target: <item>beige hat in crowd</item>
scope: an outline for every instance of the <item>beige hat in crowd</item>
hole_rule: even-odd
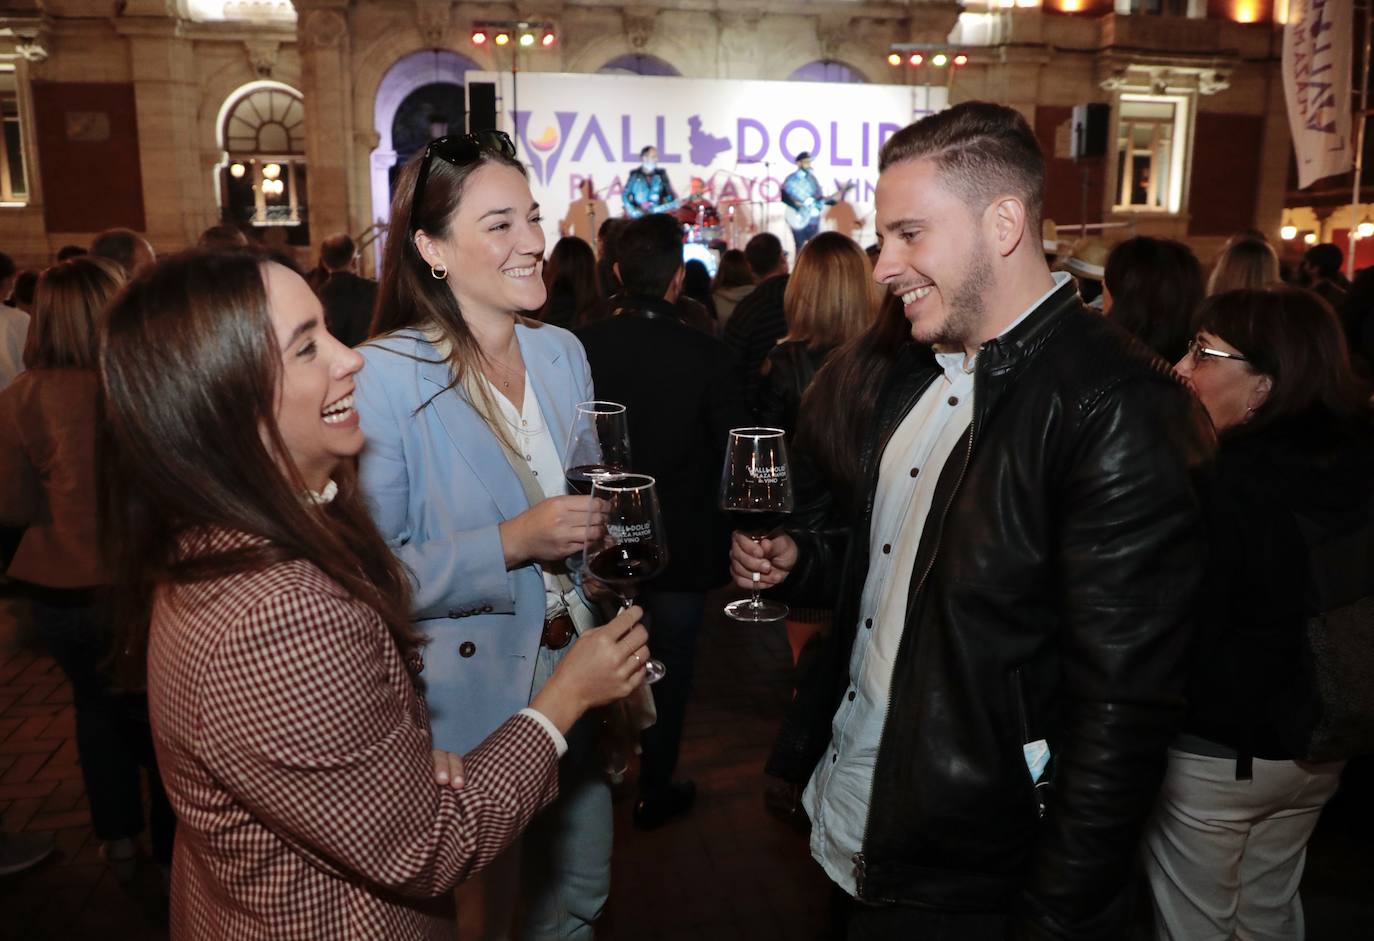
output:
[[[1042,247],[1044,253],[1057,255],[1063,252],[1064,243],[1059,240],[1057,226],[1054,220],[1046,218],[1042,222]]]
[[[1101,239],[1088,237],[1080,239],[1073,243],[1068,255],[1059,264],[1060,268],[1073,274],[1078,277],[1101,281],[1105,275],[1105,265],[1111,250],[1109,245]]]

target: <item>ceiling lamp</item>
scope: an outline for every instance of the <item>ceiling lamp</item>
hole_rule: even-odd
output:
[[[1290,241],[1296,238],[1298,231],[1295,225],[1290,224],[1281,226],[1280,233],[1282,240],[1286,241]]]
[[[235,163],[230,165],[229,170],[232,177],[236,179],[240,179],[244,176],[246,171],[244,165],[241,163]]]
[[[275,163],[268,163],[262,168],[263,177],[269,180],[274,180],[279,177],[281,170],[280,164]]]

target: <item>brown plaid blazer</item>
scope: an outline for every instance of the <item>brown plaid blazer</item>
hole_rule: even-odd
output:
[[[451,888],[492,861],[557,794],[557,752],[548,732],[529,717],[515,715],[465,758],[466,785],[458,791],[436,784],[423,702],[415,692],[399,652],[380,618],[309,563],[294,562],[162,592],[155,605],[149,648],[149,697],[153,729],[163,780],[179,820],[172,877],[172,939],[368,939],[453,938]],[[247,537],[219,534],[214,541],[222,546]]]

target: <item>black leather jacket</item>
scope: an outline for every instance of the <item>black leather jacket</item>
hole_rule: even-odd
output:
[[[1163,363],[1120,330],[1087,310],[1067,284],[1009,333],[984,345],[976,361],[974,418],[941,472],[919,547],[876,768],[865,839],[854,865],[860,899],[953,911],[1012,912],[1015,937],[1110,939],[1124,938],[1125,889],[1141,829],[1163,776],[1167,746],[1182,716],[1186,656],[1205,553],[1197,474],[1208,464],[1215,443],[1204,412]],[[801,507],[789,527],[801,550],[798,565],[783,588],[798,602],[836,608],[834,652],[802,684],[770,765],[809,769],[829,757],[830,721],[849,686],[848,667],[862,593],[878,464],[886,442],[938,372],[913,344],[899,356],[864,447],[865,499],[848,519],[822,488],[798,480]],[[1043,738],[1050,742],[1052,791],[1042,817],[1022,752],[1023,743]]]

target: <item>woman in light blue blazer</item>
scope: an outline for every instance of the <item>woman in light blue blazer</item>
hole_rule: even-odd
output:
[[[556,616],[565,612],[581,632],[596,623],[584,598],[557,569],[603,523],[600,501],[564,494],[562,455],[576,403],[594,398],[583,347],[568,331],[525,321],[518,312],[540,308],[546,295],[540,271],[545,244],[536,204],[506,135],[435,140],[398,178],[377,309],[355,400],[368,443],[360,459],[360,479],[379,527],[415,578],[414,617],[425,637],[423,674],[435,747],[466,753],[523,706],[545,682],[559,682],[555,667],[563,655]],[[519,848],[477,881],[486,918],[463,938],[588,939],[610,889],[611,798],[588,728],[574,728],[560,778],[561,797],[528,831]],[[460,925],[469,919],[459,893]]]

